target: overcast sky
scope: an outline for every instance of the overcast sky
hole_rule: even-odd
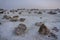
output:
[[[44,8],[42,9],[46,8],[44,9],[49,8],[60,8],[60,0],[0,0],[0,8],[10,9],[15,8]]]

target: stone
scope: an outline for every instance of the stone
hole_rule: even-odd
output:
[[[9,12],[6,13],[9,14]]]
[[[18,27],[24,30],[26,30],[26,25],[24,24],[19,24],[19,26]]]
[[[3,11],[0,11],[0,14],[3,14]]]
[[[25,24],[19,24],[18,27],[15,28],[15,33],[16,35],[20,35],[24,34],[27,28]]]
[[[39,18],[42,19],[42,17]]]
[[[38,14],[42,14],[43,13],[39,11]]]
[[[0,14],[3,14],[4,13],[4,9],[0,9]]]
[[[13,18],[17,18],[16,19],[20,16],[16,15],[18,16],[13,16]]]
[[[34,13],[39,13],[36,11],[34,11]]]
[[[52,30],[56,31],[57,32],[60,30],[56,27],[55,26]]]
[[[11,17],[6,15],[5,15],[4,14],[3,19],[11,19]]]
[[[10,21],[14,22],[18,21],[18,17],[20,16],[13,16],[10,20]]]
[[[0,21],[0,26],[2,24]]]
[[[22,14],[22,12],[19,12],[19,14]]]
[[[12,19],[9,21],[14,22],[19,21],[16,19]]]
[[[11,12],[16,12],[18,11],[13,9],[11,10],[9,11]]]
[[[28,13],[31,14],[30,10]]]
[[[20,21],[23,22],[25,21],[25,18],[20,18]]]
[[[42,24],[39,29],[38,31],[39,33],[44,35],[48,35],[50,31],[44,24]]]
[[[50,31],[50,35],[47,37],[52,37],[56,39],[58,39],[57,35],[51,32]]]
[[[53,14],[51,15],[56,14],[58,13],[50,11],[50,12],[47,13],[49,14]]]

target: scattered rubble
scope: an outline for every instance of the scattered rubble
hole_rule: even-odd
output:
[[[19,24],[18,27],[15,28],[15,31],[16,35],[22,35],[24,32],[25,34],[25,32],[27,28],[25,24]]]

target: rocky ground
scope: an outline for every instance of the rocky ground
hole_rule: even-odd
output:
[[[46,10],[32,9],[19,9],[13,10],[15,9],[9,10],[3,10],[3,12],[1,8],[0,13],[0,40],[60,40],[60,10],[58,9],[56,9],[52,10],[54,9],[50,10],[52,9],[48,10],[50,9]],[[42,23],[41,22],[45,24],[46,26],[50,31],[52,35],[48,36],[50,35],[43,35],[39,34],[38,29],[39,31],[40,25],[38,25]],[[18,33],[22,31],[22,33],[23,31],[22,35],[16,35],[14,31],[15,31],[16,27],[17,29],[18,27],[17,32]],[[24,26],[25,25],[25,27],[23,27],[19,29],[18,26],[20,27],[19,24],[25,24],[23,25],[20,26]],[[20,29],[21,31],[19,31]],[[25,28],[26,27],[26,30]]]

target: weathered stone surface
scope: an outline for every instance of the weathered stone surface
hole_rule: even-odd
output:
[[[25,32],[27,28],[25,24],[19,24],[17,28],[15,28],[15,33],[18,35],[22,35],[24,32],[25,34]]]
[[[20,21],[23,22],[25,21],[25,18],[20,18]]]
[[[48,35],[50,31],[49,30],[44,24],[42,24],[39,29],[38,31],[39,33],[44,35]]]

